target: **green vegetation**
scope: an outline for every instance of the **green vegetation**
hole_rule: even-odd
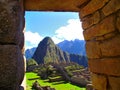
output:
[[[38,65],[36,61],[34,59],[31,59],[27,60],[27,64],[26,62],[28,68],[29,65],[30,66]]]
[[[81,88],[77,86],[73,85],[69,83],[64,82],[66,81],[53,82],[49,82],[49,80],[48,79],[42,80],[39,78],[39,75],[38,77],[36,73],[28,72],[30,73],[26,73],[27,81],[27,90],[31,90],[32,84],[37,80],[41,86],[51,86],[51,87],[56,89],[57,90],[85,90],[85,88]]]

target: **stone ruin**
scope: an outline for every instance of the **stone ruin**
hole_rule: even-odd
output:
[[[51,86],[41,86],[38,81],[35,81],[32,86],[32,89],[39,90],[57,90],[54,88],[49,87]]]
[[[91,72],[92,80],[93,87],[97,90],[120,90],[120,0],[56,0],[5,0],[0,0],[0,75],[0,90],[20,90],[20,86],[23,80],[25,72],[24,44],[24,33],[25,21],[24,14],[25,16],[25,11],[58,11],[56,12],[62,11],[79,12],[80,19],[82,22],[82,26],[84,30],[83,32],[85,40],[86,40],[86,50],[89,61],[89,67]]]

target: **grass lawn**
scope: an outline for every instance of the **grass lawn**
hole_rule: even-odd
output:
[[[56,89],[57,90],[85,90],[85,88],[81,88],[77,86],[73,85],[69,83],[64,83],[64,81],[56,82],[49,83],[48,80],[42,80],[38,77],[40,76],[37,76],[37,74],[30,72],[32,73],[26,73],[26,75],[27,81],[26,79],[27,83],[27,90],[31,90],[31,87],[34,81],[35,82],[37,80],[41,86],[49,86]]]

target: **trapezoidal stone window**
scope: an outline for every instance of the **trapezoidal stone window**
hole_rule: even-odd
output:
[[[82,22],[84,31],[83,33],[86,41],[86,50],[89,61],[89,66],[91,73],[92,71],[91,77],[92,75],[92,82],[95,89],[100,90],[119,90],[120,88],[120,35],[120,0],[102,0],[104,1],[98,0],[47,0],[1,0],[0,3],[0,56],[0,74],[1,72],[0,81],[0,88],[12,90],[19,90],[19,87],[23,79],[24,73],[24,59],[23,61],[24,41],[23,29],[24,27],[24,10],[29,11],[27,10],[36,11],[63,11],[80,12],[80,18]],[[20,72],[22,73],[17,73]]]

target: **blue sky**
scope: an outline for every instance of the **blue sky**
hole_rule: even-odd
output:
[[[36,47],[41,40],[45,37],[47,36],[51,37],[56,44],[64,40],[71,40],[78,39],[83,40],[83,38],[82,31],[83,31],[81,27],[81,23],[79,19],[78,13],[72,12],[73,13],[69,12],[26,12],[25,14],[26,24],[25,31],[26,29],[25,36],[25,41],[26,49],[29,48]]]

